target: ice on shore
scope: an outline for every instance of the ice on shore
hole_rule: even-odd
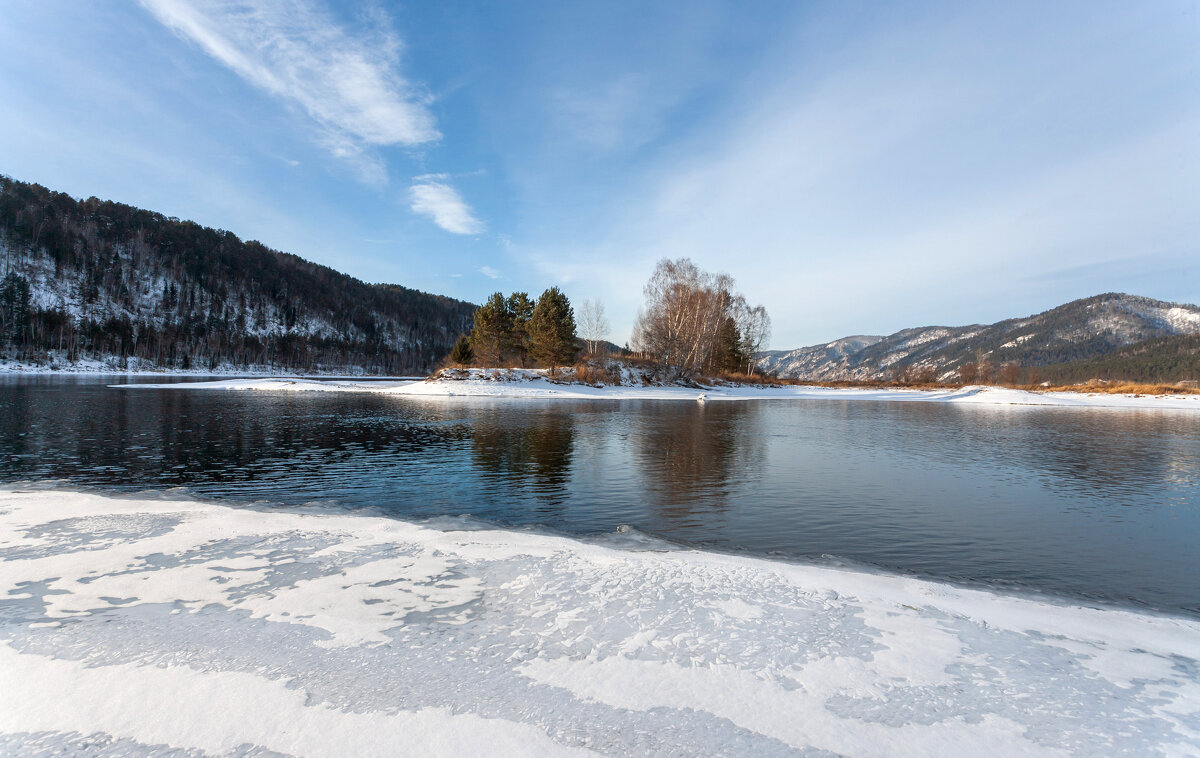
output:
[[[1152,396],[1077,392],[1037,392],[994,386],[970,386],[952,389],[928,390],[887,388],[871,389],[807,386],[720,386],[716,387],[597,385],[552,381],[539,370],[492,370],[472,369],[467,378],[393,381],[333,381],[299,378],[238,379],[166,384],[129,384],[112,386],[127,389],[241,390],[304,392],[350,392],[419,397],[483,397],[488,398],[653,400],[720,401],[788,399],[797,400],[821,399],[943,403],[1002,406],[1096,407],[1200,410],[1200,394]]]
[[[1200,621],[1063,605],[900,577],[682,550],[621,549],[622,535],[603,545],[523,532],[437,529],[374,516],[230,507],[194,501],[7,489],[0,499],[0,754],[74,753],[111,754],[382,756],[409,755],[1019,755],[1200,755]]]

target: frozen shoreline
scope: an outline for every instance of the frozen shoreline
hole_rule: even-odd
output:
[[[9,376],[110,376],[181,377],[269,378],[297,379],[301,378],[354,379],[364,381],[390,379],[412,379],[424,377],[400,376],[379,376],[362,373],[347,373],[344,369],[331,371],[327,373],[300,373],[264,366],[258,366],[245,369],[219,366],[215,369],[167,369],[154,367],[121,369],[114,362],[90,360],[63,364],[53,367],[13,361],[0,360],[0,377]]]
[[[783,755],[808,750],[855,755],[1037,755],[1192,754],[1200,747],[1200,622],[1181,618],[1061,605],[908,578],[694,551],[643,551],[520,532],[443,530],[375,516],[229,507],[205,502],[0,488],[0,670],[0,753],[66,749],[92,744],[133,755],[179,747],[217,754],[247,747],[300,755],[676,753]]]
[[[1160,409],[1200,411],[1200,394],[1160,396],[1093,394],[1078,392],[1036,392],[993,386],[973,386],[944,390],[837,388],[810,386],[761,387],[753,386],[692,388],[679,386],[596,386],[555,382],[526,371],[523,379],[502,381],[484,378],[413,380],[391,382],[346,380],[342,381],[278,378],[226,380],[180,384],[157,384],[129,385],[130,388],[162,388],[196,390],[316,392],[351,392],[420,397],[466,397],[552,399],[719,401],[789,399],[821,399],[951,403],[969,405]]]

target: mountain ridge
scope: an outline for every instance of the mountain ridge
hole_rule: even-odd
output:
[[[1025,367],[1040,367],[1096,358],[1142,340],[1181,334],[1200,334],[1200,307],[1121,293],[1105,293],[1075,300],[1031,316],[1007,319],[991,324],[913,327],[884,336],[858,335],[791,350],[766,351],[760,355],[759,367],[782,377],[820,381],[889,379],[905,369],[932,369],[939,380],[956,379],[963,364],[985,362],[995,366],[1012,362]]]

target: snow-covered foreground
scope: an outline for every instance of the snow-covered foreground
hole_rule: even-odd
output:
[[[160,753],[176,747],[181,755],[282,754],[338,756],[607,754],[768,755],[1200,755],[1200,621],[1071,607],[904,578],[680,550],[620,549],[619,536],[608,546],[519,532],[443,530],[365,515],[240,508],[169,499],[117,499],[88,494],[7,489],[0,499],[0,753]]]
[[[446,397],[490,397],[552,399],[632,399],[706,401],[782,399],[842,399],[994,405],[1032,405],[1066,407],[1101,407],[1200,410],[1200,394],[1160,396],[1097,394],[1066,392],[1035,392],[992,386],[971,386],[947,390],[867,389],[808,386],[729,386],[698,389],[680,386],[590,386],[585,384],[553,382],[529,370],[517,375],[517,380],[491,380],[486,378],[414,380],[393,382],[367,381],[324,381],[312,379],[241,379],[171,384],[119,385],[124,388],[167,388],[192,390],[205,389],[310,392],[364,392],[403,396]]]

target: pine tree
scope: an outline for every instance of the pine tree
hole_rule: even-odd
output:
[[[522,367],[526,366],[529,350],[529,323],[535,306],[526,292],[515,292],[509,296],[507,304],[511,319],[510,349],[514,352]]]
[[[530,347],[530,354],[536,362],[551,367],[573,363],[578,352],[576,332],[573,310],[567,297],[555,286],[543,292],[533,310],[529,325]]]
[[[472,362],[474,358],[474,353],[471,346],[470,338],[465,334],[461,334],[451,350],[449,357],[450,361],[461,367]]]
[[[512,332],[512,315],[508,307],[508,302],[500,292],[496,292],[480,307],[475,311],[473,327],[470,338],[471,345],[482,365],[494,367],[499,365],[503,358],[506,346],[511,342]]]

